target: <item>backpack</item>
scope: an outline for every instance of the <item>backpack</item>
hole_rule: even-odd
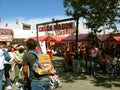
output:
[[[49,75],[54,73],[55,71],[50,59],[49,55],[47,54],[42,54],[38,52],[30,51],[28,52],[34,55],[36,59],[34,64],[32,68],[35,73],[39,75]]]
[[[9,53],[4,49],[2,49],[4,53],[4,56],[6,61],[10,61],[11,57]]]

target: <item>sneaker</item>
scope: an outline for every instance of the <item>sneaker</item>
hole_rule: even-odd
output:
[[[58,87],[61,88],[62,86],[62,84],[59,80],[58,82]]]
[[[16,85],[20,85],[20,83],[18,82],[16,82]]]
[[[12,90],[12,85],[11,87],[10,85],[6,87],[5,90]]]
[[[55,88],[55,86],[50,86],[50,90],[54,90]]]

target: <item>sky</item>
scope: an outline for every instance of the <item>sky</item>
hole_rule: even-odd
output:
[[[41,18],[50,16],[53,17],[51,16],[61,15],[65,15],[65,12],[63,4],[63,0],[0,0],[0,11],[1,15],[0,13],[1,18],[6,18],[17,17],[15,18],[19,17],[23,17],[27,19],[32,18]]]
[[[17,29],[22,28],[16,25],[16,21],[18,21],[18,22],[22,27],[22,23],[24,23],[29,24],[33,26],[34,29],[35,27],[35,25],[43,22],[47,22],[52,20],[52,18],[59,20],[67,18],[71,18],[67,16],[65,12],[65,9],[63,4],[63,0],[0,0],[0,28],[6,26],[7,23],[9,25],[7,26],[13,29]]]
[[[0,18],[2,22],[2,26],[3,25],[6,23],[14,23],[17,19],[20,22],[27,23],[36,22],[36,23],[45,21],[48,20],[46,21],[51,21],[53,17],[54,18],[56,19],[60,18],[61,19],[67,17],[65,13],[65,9],[63,4],[63,0],[0,0]]]

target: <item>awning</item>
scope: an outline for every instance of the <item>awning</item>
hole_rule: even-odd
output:
[[[61,40],[61,41],[65,41],[63,42],[68,41],[75,41],[76,39],[76,35],[70,35],[66,37]],[[78,37],[78,41],[86,41],[88,38],[88,34],[79,34]]]
[[[116,36],[107,35],[103,36],[98,36],[98,38],[101,42],[108,43],[106,42],[113,43],[120,43],[120,36]]]
[[[59,37],[55,37],[53,38],[57,41],[55,42],[62,42],[62,39],[66,37],[67,36],[57,36]]]
[[[107,40],[108,37],[109,39],[110,35],[101,35],[103,36],[99,36],[97,37],[100,42],[103,42]]]
[[[56,41],[56,39],[50,36],[39,36],[38,39],[38,41]],[[24,40],[25,42],[29,39],[35,39],[33,40],[37,41],[37,37],[30,37],[28,38],[27,38]]]

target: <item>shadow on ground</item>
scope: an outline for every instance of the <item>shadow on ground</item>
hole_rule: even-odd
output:
[[[116,76],[107,76],[100,74],[98,75],[95,77],[94,76],[94,80],[91,80],[91,84],[92,83],[96,86],[102,86],[106,88],[112,88],[113,86],[116,87],[120,87],[120,77]]]
[[[54,58],[54,60],[52,61],[55,68],[57,72],[57,73],[59,76],[62,82],[66,83],[70,82],[68,83],[73,83],[77,81],[78,80],[89,80],[93,85],[97,87],[112,88],[113,86],[116,87],[120,87],[120,75],[119,77],[107,76],[104,75],[100,73],[95,77],[89,78],[87,78],[92,76],[82,73],[75,73],[71,71],[64,71],[64,65],[63,67],[64,61],[64,59],[62,58]]]
[[[70,71],[65,71],[64,68],[64,59],[62,58],[57,59],[59,58],[56,59],[52,61],[55,68],[57,72],[57,73],[62,80],[67,83],[67,82],[71,82],[72,83],[76,82],[76,80],[83,80],[88,78],[83,74],[77,73],[72,72],[72,70]]]

